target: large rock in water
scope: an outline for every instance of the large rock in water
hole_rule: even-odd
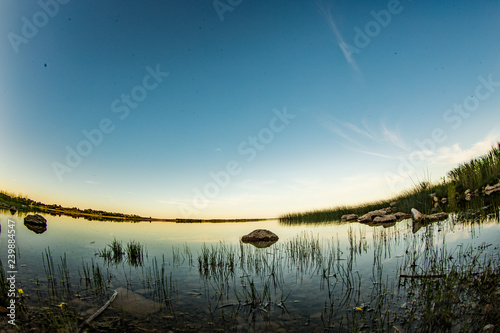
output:
[[[265,229],[257,229],[246,235],[242,236],[241,241],[247,243],[267,241],[271,241],[276,242],[279,238],[277,235],[270,231]]]
[[[262,229],[257,229],[242,237],[241,240],[244,243],[249,243],[258,248],[265,248],[270,246],[278,241],[279,237],[275,234],[268,230]]]
[[[42,216],[38,214],[34,214],[36,215],[29,215],[24,218],[24,223],[26,224],[30,224],[40,226],[46,226],[47,224],[47,223],[46,219]]]

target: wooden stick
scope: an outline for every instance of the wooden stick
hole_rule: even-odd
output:
[[[80,328],[78,332],[82,332],[84,328],[84,326],[88,325],[97,317],[109,307],[109,305],[113,302],[116,297],[118,293],[116,290],[115,290],[113,294],[109,300],[98,310],[83,323]]]

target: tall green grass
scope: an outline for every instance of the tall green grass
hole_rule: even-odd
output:
[[[498,183],[500,179],[500,141],[497,147],[493,147],[489,153],[462,164],[448,173],[448,177],[437,183],[432,183],[429,181],[424,181],[417,183],[410,189],[404,191],[397,196],[386,200],[382,200],[356,205],[346,206],[342,206],[310,211],[285,214],[279,217],[280,222],[284,224],[317,223],[336,221],[340,221],[342,216],[346,214],[353,214],[362,215],[370,211],[385,208],[389,206],[391,202],[397,202],[395,210],[410,214],[411,208],[415,208],[425,213],[429,213],[434,208],[434,204],[429,195],[434,194],[439,198],[448,198],[448,209],[454,209],[456,206],[456,199],[463,195],[466,189],[475,190],[481,190],[482,187]]]
[[[479,189],[487,185],[497,184],[500,179],[500,141],[495,148],[494,146],[489,153],[473,159],[466,163],[461,164],[456,168],[450,171],[448,174],[449,179],[454,185],[458,192],[462,193],[468,189],[474,190]]]

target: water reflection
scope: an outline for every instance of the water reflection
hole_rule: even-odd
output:
[[[405,220],[389,227],[364,225],[357,223],[326,223],[311,225],[285,225],[276,221],[219,224],[133,223],[109,223],[46,215],[50,227],[42,234],[34,234],[27,225],[17,223],[17,238],[19,258],[19,281],[26,293],[33,295],[25,301],[52,307],[65,303],[73,305],[79,316],[87,318],[91,309],[99,308],[117,291],[117,307],[106,309],[105,318],[127,314],[121,325],[132,325],[145,329],[223,330],[274,330],[301,331],[318,329],[340,331],[364,327],[371,329],[391,328],[397,318],[406,318],[407,311],[418,313],[417,304],[424,292],[412,279],[426,275],[440,275],[448,271],[461,278],[465,271],[480,272],[498,266],[500,230],[497,207],[482,210],[477,216],[454,214],[447,220],[424,225],[416,230],[411,220]],[[280,237],[278,242],[263,248],[239,242],[241,236],[259,228],[271,230]],[[1,225],[5,227],[9,218],[20,222],[22,217],[5,214],[0,216]],[[411,323],[399,324],[413,330],[418,320]],[[2,247],[7,243],[6,233],[0,235]],[[400,280],[400,276],[412,276],[410,280]],[[466,259],[476,257],[473,265]],[[67,325],[79,325],[76,320]],[[5,262],[5,251],[0,257]],[[145,322],[144,315],[152,320]],[[136,324],[133,318],[141,319]]]

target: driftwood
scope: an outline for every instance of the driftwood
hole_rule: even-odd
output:
[[[78,332],[82,332],[86,325],[88,325],[97,317],[108,308],[111,303],[113,302],[116,297],[118,293],[116,290],[115,290],[113,294],[109,300],[99,309],[82,324]]]

